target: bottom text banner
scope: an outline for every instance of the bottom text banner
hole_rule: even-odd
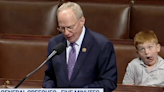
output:
[[[103,89],[104,88],[50,88],[52,89],[47,88],[43,89],[45,88],[39,88],[41,89],[37,88],[38,89],[30,88],[32,89],[28,88],[29,89],[22,88],[18,88],[20,89],[0,89],[0,92],[104,92]]]

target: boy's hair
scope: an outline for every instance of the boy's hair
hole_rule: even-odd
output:
[[[68,2],[64,3],[59,7],[57,11],[57,16],[59,12],[67,9],[72,9],[72,10],[76,16],[78,20],[79,19],[82,17],[84,17],[83,12],[80,6],[81,5],[76,4],[78,3],[71,2]]]
[[[137,50],[137,46],[140,44],[143,44],[145,42],[149,42],[153,41],[154,43],[158,44],[158,39],[155,33],[151,30],[146,30],[148,31],[141,31],[135,35],[134,40],[134,44]]]

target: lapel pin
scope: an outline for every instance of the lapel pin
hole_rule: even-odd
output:
[[[88,50],[86,48],[82,48],[82,52],[86,52]]]

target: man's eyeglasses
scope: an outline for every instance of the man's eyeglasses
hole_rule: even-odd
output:
[[[60,32],[64,32],[65,30],[72,31],[73,31],[75,26],[79,20],[80,19],[78,19],[75,24],[67,27],[60,27],[60,26],[56,29]]]

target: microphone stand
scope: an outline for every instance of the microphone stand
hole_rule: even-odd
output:
[[[21,82],[16,86],[14,87],[17,88],[28,78],[28,77],[37,71],[49,60],[58,52],[54,50],[47,58],[40,66],[33,71],[27,75],[26,76],[22,81],[21,79]]]

